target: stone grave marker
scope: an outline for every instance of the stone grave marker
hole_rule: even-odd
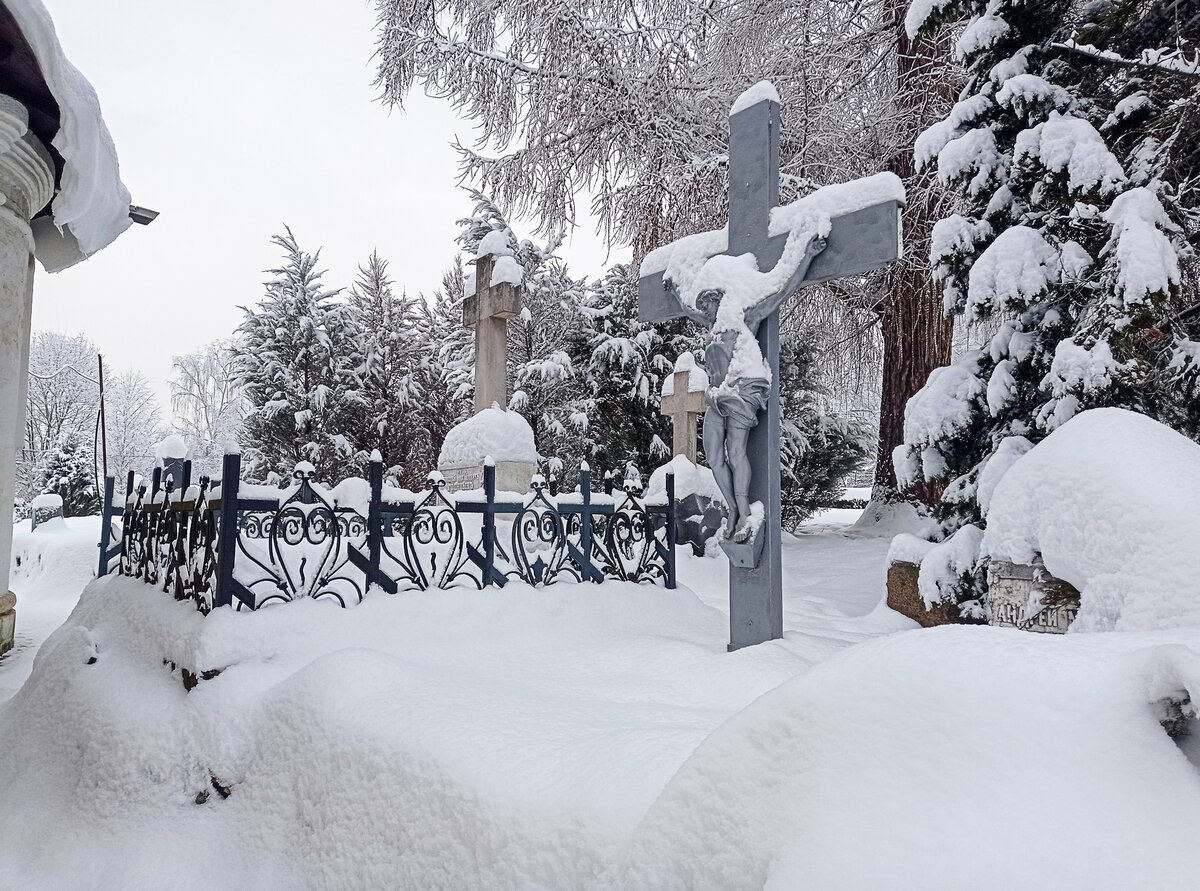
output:
[[[694,357],[690,352],[684,352],[675,363],[673,374],[664,380],[661,391],[661,413],[672,418],[673,434],[673,455],[682,455],[695,465],[698,457],[697,434],[697,423],[700,416],[705,410],[705,395],[709,382],[707,373],[696,365]]]

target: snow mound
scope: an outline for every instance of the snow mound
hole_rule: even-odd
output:
[[[154,454],[156,462],[160,464],[169,459],[182,459],[187,457],[189,449],[184,439],[179,434],[170,434],[154,445]]]
[[[1081,591],[1081,608],[1072,631],[1133,631],[1174,627],[1200,627],[1200,520],[1194,507],[1200,503],[1200,445],[1148,417],[1122,409],[1106,408],[1081,412],[1017,460],[997,482],[991,496],[982,548],[993,557],[1027,564],[1039,553],[1049,571]]]
[[[532,429],[526,419],[516,411],[502,409],[494,405],[460,423],[450,430],[443,443],[438,463],[440,467],[449,467],[481,464],[487,456],[497,461],[515,461],[536,462],[538,458]]]
[[[92,579],[98,564],[97,543],[100,537],[100,516],[65,518],[57,517],[31,531],[28,519],[17,524],[13,535],[10,587],[18,597],[15,648],[0,660],[0,705],[15,694],[32,670],[37,648],[62,623],[74,607],[84,586]]]
[[[677,455],[669,462],[655,469],[651,475],[646,492],[646,497],[649,501],[665,497],[666,474],[671,471],[675,476],[675,495],[678,500],[693,494],[711,498],[723,504],[724,500],[711,469],[707,467],[694,464],[684,455]]]
[[[897,563],[921,564],[926,555],[935,547],[936,543],[909,533],[901,533],[894,538],[890,544],[887,556],[887,563],[889,567]]]
[[[59,190],[51,204],[54,225],[68,233],[78,245],[78,252],[66,249],[56,234],[46,236],[40,231],[37,236],[39,258],[50,272],[59,271],[106,247],[131,225],[129,214],[130,196],[120,177],[115,147],[103,119],[96,93],[90,84],[66,57],[58,40],[52,20],[41,0],[5,0],[4,4],[30,45],[46,83],[59,106],[60,128],[52,143],[65,160]],[[47,256],[42,255],[43,241],[47,242]]]
[[[1185,689],[1200,693],[1200,654],[1166,635],[1054,637],[998,629],[946,627],[899,634],[844,651],[763,697],[711,734],[674,777],[640,825],[628,860],[609,887],[671,889],[914,888],[1183,888],[1195,885],[1194,864],[1184,855],[1200,822],[1200,776],[1159,725],[1151,704]],[[958,835],[964,829],[987,844],[969,843]]]
[[[61,509],[63,506],[63,500],[61,495],[53,493],[43,493],[34,497],[30,503],[32,509],[36,510]]]
[[[537,589],[513,582],[501,589],[372,594],[353,611],[310,600],[246,615],[220,609],[206,617],[141,581],[111,576],[90,584],[70,618],[41,648],[30,681],[0,712],[0,888],[92,889],[341,888],[548,889],[593,887],[678,766],[719,723],[809,664],[782,643],[732,657],[724,651],[729,618],[686,591],[616,582]],[[185,666],[223,669],[188,693],[163,659]],[[214,777],[232,793],[224,800],[212,786]]]
[[[912,503],[902,501],[896,502],[871,501],[849,530],[853,534],[866,537],[889,537],[904,533],[927,539],[939,533],[939,525],[935,520],[919,511]]]

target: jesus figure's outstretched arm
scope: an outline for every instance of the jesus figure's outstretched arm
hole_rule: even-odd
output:
[[[746,310],[745,317],[746,323],[752,332],[756,331],[759,324],[782,306],[783,302],[792,294],[803,280],[814,258],[825,248],[826,240],[818,235],[813,235],[806,246],[804,255],[786,284],[782,288]]]

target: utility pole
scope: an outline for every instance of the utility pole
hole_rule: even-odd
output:
[[[108,473],[105,413],[104,390],[103,356],[98,354],[99,412],[99,420],[102,456],[103,477],[107,479]]]

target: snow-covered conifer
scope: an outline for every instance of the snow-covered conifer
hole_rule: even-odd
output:
[[[780,385],[782,408],[781,468],[783,501],[782,524],[790,530],[820,509],[831,507],[842,496],[847,475],[863,469],[871,454],[869,444],[874,431],[854,415],[837,411],[818,379],[816,334],[810,330],[801,332],[782,345],[780,367]]]
[[[908,33],[968,18],[956,47],[970,77],[951,113],[916,140],[916,161],[959,192],[962,207],[936,224],[929,256],[948,311],[972,320],[999,320],[998,331],[982,349],[967,351],[950,366],[937,371],[907,405],[904,445],[894,453],[898,477],[946,482],[940,510],[948,532],[985,521],[975,493],[979,475],[993,453],[1013,436],[1036,441],[1085,408],[1121,404],[1181,425],[1189,398],[1181,384],[1194,367],[1195,345],[1177,316],[1189,232],[1194,232],[1195,135],[1180,128],[1183,102],[1196,90],[1195,71],[1187,81],[1162,62],[1179,59],[1176,33],[1151,36],[1144,24],[1159,4],[1123,2],[1090,4],[1081,10],[1066,0],[1038,4],[1015,0],[923,0],[910,7]]]
[[[63,515],[67,517],[95,515],[99,510],[100,501],[97,493],[93,443],[74,430],[64,430],[51,447],[40,455],[34,470],[34,484],[38,493],[58,494],[63,500]]]
[[[288,479],[297,461],[312,462],[321,479],[341,479],[349,466],[362,464],[367,456],[355,445],[353,419],[362,406],[360,370],[364,365],[354,318],[346,303],[335,300],[341,289],[327,290],[321,281],[323,271],[317,270],[318,255],[302,251],[290,230],[271,239],[284,251],[284,265],[269,271],[274,277],[266,285],[266,294],[255,309],[247,309],[232,346],[238,365],[238,378],[252,407],[245,420],[246,445],[261,451],[265,464],[258,472],[272,471]]]
[[[661,389],[663,381],[673,373],[674,361],[686,351],[702,356],[703,334],[691,323],[681,319],[662,325],[642,324],[637,317],[638,269],[627,264],[617,264],[590,286],[579,309],[581,321],[571,341],[571,350],[579,366],[586,369],[587,393],[587,461],[598,470],[619,470],[630,464],[650,470],[670,459],[671,421],[661,414]]]
[[[349,292],[350,307],[355,312],[357,328],[360,332],[359,348],[363,354],[360,407],[353,422],[356,445],[361,452],[379,449],[394,476],[406,475],[404,466],[411,460],[411,432],[407,428],[408,415],[421,394],[417,371],[422,360],[420,341],[418,302],[403,292],[397,295],[387,269],[387,262],[373,252],[365,263],[360,266],[358,279]]]

